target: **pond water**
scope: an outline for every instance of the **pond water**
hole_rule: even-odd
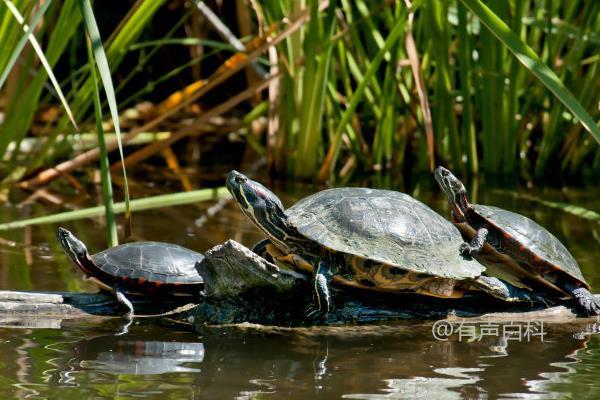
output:
[[[115,336],[122,328],[123,320],[116,318],[107,322],[87,321],[69,321],[41,324],[39,328],[19,328],[0,326],[0,398],[241,398],[350,398],[354,399],[405,398],[476,399],[509,398],[600,398],[600,336],[580,333],[599,330],[590,320],[568,324],[535,325],[537,334],[504,343],[490,334],[479,340],[452,335],[449,340],[437,340],[432,334],[433,321],[402,321],[385,325],[324,328],[283,329],[247,326],[193,330],[189,326],[163,319],[137,319],[125,335]],[[583,189],[547,189],[502,188],[480,181],[471,191],[476,202],[503,207],[532,217],[561,239],[579,262],[584,274],[596,292],[600,291],[600,224],[514,195],[527,194],[548,201],[569,203],[598,212],[600,208],[600,190],[597,186]],[[152,240],[174,242],[201,252],[230,238],[249,246],[263,237],[229,200],[135,213],[133,240]],[[22,290],[95,291],[94,287],[81,280],[81,275],[58,248],[54,234],[56,226],[50,225],[0,233],[0,290]],[[449,212],[445,200],[430,178],[409,184],[403,189],[446,216]],[[105,248],[101,219],[63,223],[85,241],[93,252]],[[55,208],[36,205],[19,208],[6,205],[0,212],[2,222],[55,212]],[[275,190],[286,205],[318,188],[304,186],[277,186]],[[380,187],[401,187],[385,182],[357,182]],[[477,326],[477,333],[484,332],[484,326]],[[75,195],[66,202],[78,202]]]

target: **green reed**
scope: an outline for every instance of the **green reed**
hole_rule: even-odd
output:
[[[600,59],[597,55],[600,44],[600,2],[562,2],[479,0],[414,1],[411,11],[405,2],[344,0],[331,4],[308,22],[304,30],[277,47],[281,62],[278,69],[286,71],[278,92],[279,141],[285,145],[269,149],[280,162],[276,164],[280,173],[313,179],[320,164],[320,179],[337,178],[348,171],[393,170],[400,168],[428,169],[425,123],[417,85],[407,66],[407,16],[409,11],[415,12],[413,32],[433,119],[436,162],[444,163],[459,171],[520,174],[542,178],[549,175],[550,165],[559,165],[565,174],[596,171],[600,163],[597,92],[600,88]],[[303,2],[271,2],[264,6],[271,22],[299,8]],[[316,67],[331,69],[316,75]],[[335,15],[334,25],[329,29],[332,11]],[[315,102],[317,92],[326,98]],[[314,11],[316,2],[307,2]],[[327,121],[320,125],[315,118]],[[406,27],[398,33],[397,26]]]

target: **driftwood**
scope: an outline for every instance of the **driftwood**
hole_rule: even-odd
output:
[[[406,294],[386,294],[361,290],[333,289],[334,308],[326,317],[308,316],[307,308],[311,303],[310,283],[304,275],[279,268],[263,259],[235,241],[230,240],[207,251],[205,259],[196,266],[205,281],[205,290],[196,298],[151,299],[147,297],[131,299],[138,316],[161,316],[168,315],[175,319],[201,325],[252,323],[285,326],[358,324],[413,319],[455,319],[468,318],[472,321],[525,321],[572,322],[577,318],[572,304],[568,303],[549,308],[533,308],[528,304],[509,304],[483,295],[471,296],[460,299],[438,299]],[[62,320],[75,319],[104,319],[122,315],[124,310],[114,299],[111,294],[101,293],[96,294],[56,292],[52,293],[0,291],[0,325],[36,327],[59,327]]]

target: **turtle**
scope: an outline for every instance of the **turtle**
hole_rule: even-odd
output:
[[[593,296],[576,260],[565,246],[549,231],[528,217],[497,207],[469,203],[467,192],[462,182],[447,169],[440,166],[435,169],[435,178],[447,197],[451,210],[451,219],[459,229],[465,241],[460,248],[461,254],[475,256],[486,266],[495,268],[497,276],[501,275],[515,286],[530,290],[543,290],[551,294],[553,298],[574,298],[585,313],[600,315],[600,301]]]
[[[113,247],[92,255],[90,255],[85,244],[67,229],[61,227],[57,228],[57,239],[64,251],[84,273],[89,280],[101,289],[114,293],[116,300],[127,308],[129,317],[134,315],[134,308],[126,294],[137,294],[155,296],[163,295],[184,296],[193,296],[199,294],[203,287],[203,280],[196,270],[196,263],[202,262],[204,255],[175,244],[147,241],[133,242]]]
[[[227,177],[226,186],[244,213],[268,237],[253,248],[257,254],[270,257],[277,263],[312,275],[313,312],[326,316],[331,306],[329,283],[368,290],[388,292],[409,292],[444,298],[459,298],[468,290],[480,290],[507,301],[533,301],[527,293],[496,278],[484,275],[485,267],[475,260],[460,255],[458,250],[463,240],[458,230],[447,220],[419,201],[406,194],[394,191],[363,188],[337,188],[320,191],[301,200],[286,210],[276,195],[263,185],[234,170]]]

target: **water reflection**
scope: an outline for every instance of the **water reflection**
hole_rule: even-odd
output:
[[[432,398],[441,399],[518,397],[531,398],[568,397],[577,393],[600,394],[597,376],[600,371],[600,344],[595,336],[579,335],[582,339],[574,339],[574,334],[587,328],[583,325],[549,325],[544,341],[521,342],[511,341],[504,343],[506,353],[500,356],[494,348],[498,343],[495,337],[469,343],[456,340],[436,341],[431,337],[431,324],[405,324],[369,327],[288,330],[278,329],[221,328],[197,332],[183,331],[177,326],[165,326],[146,322],[132,326],[129,333],[115,338],[119,326],[96,326],[30,330],[0,330],[0,385],[14,397],[113,397],[117,395],[145,398],[266,398],[310,398],[393,399]]]

